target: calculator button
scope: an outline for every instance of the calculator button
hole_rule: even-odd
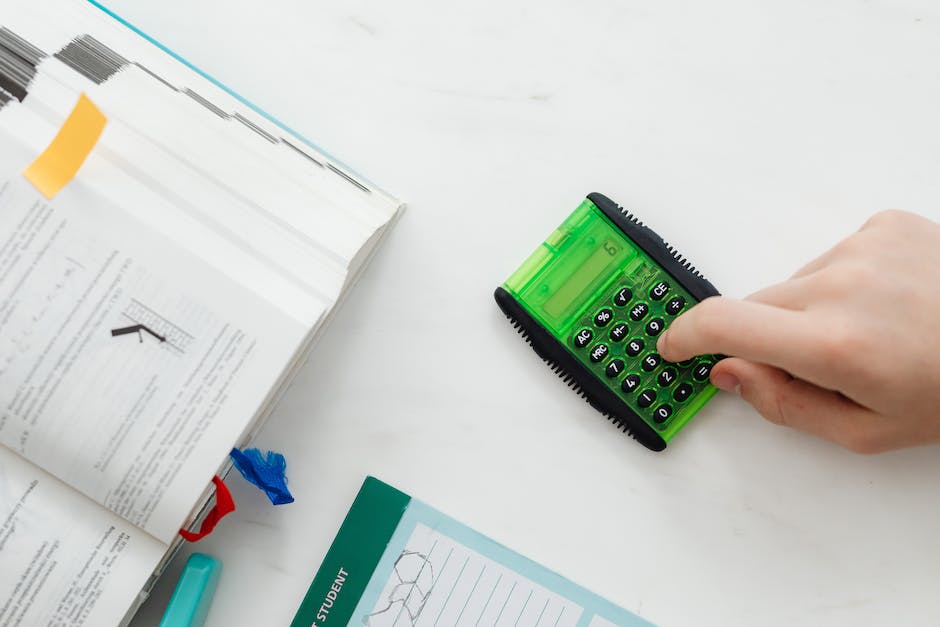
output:
[[[691,366],[694,362],[694,358],[693,358],[678,362],[677,366],[684,368]]]
[[[655,300],[661,300],[669,291],[670,287],[668,283],[664,281],[660,281],[653,286],[650,291],[650,297]]]
[[[641,363],[642,369],[648,372],[652,371],[662,362],[660,355],[654,352],[649,354],[644,357]]]
[[[680,403],[685,401],[692,395],[693,389],[692,385],[688,383],[681,383],[675,390],[673,394],[673,398],[675,401]]]
[[[664,328],[664,323],[663,319],[659,318],[655,318],[647,323],[646,328],[646,333],[651,336],[657,336]]]
[[[624,307],[629,303],[633,296],[632,291],[628,288],[624,287],[619,290],[615,295],[613,299],[614,304],[619,307]]]
[[[667,314],[672,315],[677,315],[683,308],[686,302],[684,298],[680,296],[677,296],[668,301],[664,308]]]
[[[613,318],[613,314],[612,310],[608,308],[604,308],[597,313],[594,318],[594,322],[596,326],[602,327],[606,326]]]
[[[618,342],[624,339],[628,332],[628,326],[624,323],[619,323],[611,328],[609,335],[611,342]]]
[[[673,384],[676,380],[678,376],[677,371],[673,368],[666,368],[661,371],[657,379],[659,385],[663,387],[667,387]]]
[[[625,348],[625,351],[628,356],[635,357],[641,353],[645,346],[643,340],[639,338],[635,338],[628,342]]]
[[[593,338],[593,332],[589,329],[581,329],[577,334],[574,339],[575,345],[579,348],[583,348],[588,345]]]
[[[658,407],[654,412],[654,421],[659,424],[666,422],[670,417],[672,413],[672,407],[667,404],[663,404]]]
[[[655,391],[651,389],[647,389],[640,394],[637,400],[637,404],[642,408],[646,408],[652,405],[655,401],[657,396]]]
[[[693,378],[697,381],[704,381],[708,379],[710,371],[713,365],[711,362],[701,362],[694,368],[693,373]]]
[[[639,385],[641,381],[640,377],[636,374],[630,374],[625,378],[621,384],[621,388],[624,392],[628,393],[632,393]]]
[[[630,312],[630,318],[636,321],[640,321],[647,315],[649,311],[649,307],[646,303],[640,302],[633,307]]]
[[[619,375],[623,372],[625,365],[624,361],[620,359],[613,359],[608,365],[605,371],[606,375],[611,378],[617,377]]]
[[[590,360],[596,363],[601,361],[608,355],[609,349],[607,345],[602,343],[597,345],[591,350],[590,355]]]

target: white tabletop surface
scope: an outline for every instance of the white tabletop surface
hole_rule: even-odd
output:
[[[114,9],[410,205],[256,442],[286,455],[294,504],[277,508],[240,479],[230,481],[239,509],[197,548],[223,559],[224,571],[208,625],[282,625],[290,621],[365,474],[373,474],[653,622],[665,625],[923,625],[940,623],[940,451],[932,447],[865,458],[765,422],[740,400],[720,394],[662,454],[650,453],[620,433],[558,381],[510,327],[492,300],[492,291],[589,191],[601,191],[627,206],[684,252],[726,294],[739,296],[781,279],[883,208],[900,207],[940,218],[940,8],[928,0],[665,1],[524,2],[501,0],[465,2],[109,0]],[[134,625],[156,625],[184,559],[179,556]]]

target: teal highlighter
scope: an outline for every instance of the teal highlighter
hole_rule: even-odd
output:
[[[166,611],[158,627],[201,627],[205,621],[217,587],[222,565],[220,561],[205,554],[194,553],[188,559],[172,595]]]

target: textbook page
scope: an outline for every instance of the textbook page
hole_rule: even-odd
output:
[[[236,441],[258,415],[305,340],[307,328],[168,240],[146,229],[118,207],[82,185],[80,175],[49,203],[17,173],[30,152],[9,142],[0,160],[0,211],[0,429],[0,442],[168,545]]]
[[[166,545],[106,510],[68,486],[0,445],[0,597],[0,625],[116,625],[122,620],[129,606],[167,549]]]
[[[124,118],[131,122],[130,112],[143,123],[136,128],[177,157],[197,166],[205,175],[232,187],[241,197],[257,201],[269,218],[297,232],[310,244],[324,249],[347,267],[355,269],[371,250],[365,244],[391,221],[403,205],[231,91],[141,34],[108,14],[94,3],[69,0],[47,0],[40,4],[24,0],[9,0],[0,10],[0,25],[8,29],[6,37],[27,44],[34,54],[24,70],[29,79],[19,85],[27,101],[37,95],[34,74],[48,72],[68,87],[84,91],[105,109],[124,111]],[[242,155],[253,158],[252,167],[245,167]]]

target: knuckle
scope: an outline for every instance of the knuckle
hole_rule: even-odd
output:
[[[792,426],[793,409],[790,382],[778,385],[771,385],[765,386],[760,389],[753,389],[749,386],[743,386],[742,391],[742,396],[755,407],[759,414],[769,422],[781,426]]]
[[[817,351],[820,357],[828,366],[833,366],[847,363],[862,350],[864,342],[856,331],[847,323],[827,330],[818,341]]]
[[[898,209],[890,209],[880,211],[872,215],[863,225],[862,229],[879,228],[893,228],[905,224],[911,220],[914,214]]]
[[[761,415],[771,423],[782,426],[787,426],[787,398],[786,386],[780,386],[773,389],[770,393],[769,397],[760,409]]]
[[[871,430],[856,426],[845,430],[838,443],[848,450],[863,455],[871,455],[883,452],[887,450],[883,439]]]
[[[717,298],[709,298],[698,304],[695,308],[695,332],[701,341],[707,344],[712,344],[719,340],[723,332],[725,317],[722,313],[724,306],[723,301]]]
[[[878,278],[868,265],[860,261],[856,260],[838,264],[821,271],[815,279],[818,286],[826,293],[842,296],[848,293],[853,293],[869,284]]]

